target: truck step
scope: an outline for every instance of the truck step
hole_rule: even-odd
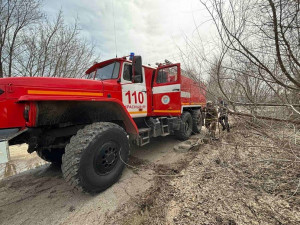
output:
[[[168,118],[166,117],[161,117],[159,118],[161,125],[161,136],[166,136],[170,134],[170,132],[168,122]]]
[[[143,133],[148,132],[152,129],[148,128],[142,128],[140,129],[139,130],[139,134]]]
[[[139,146],[143,146],[149,143],[150,143],[150,133],[151,129],[149,128],[143,128],[139,129],[139,136],[137,141],[137,145]]]

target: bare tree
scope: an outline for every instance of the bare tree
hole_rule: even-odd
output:
[[[241,0],[230,0],[226,1],[220,0],[200,1],[206,7],[215,23],[223,44],[230,50],[239,56],[239,60],[243,59],[248,61],[257,67],[257,73],[263,79],[269,79],[274,81],[282,87],[292,90],[299,90],[300,86],[299,67],[300,69],[299,58],[300,51],[299,46],[300,42],[299,29],[300,25],[299,6],[299,0],[292,1],[286,0],[270,0],[266,1],[262,0],[251,1]]]
[[[0,0],[0,57],[0,78],[4,76],[12,76],[12,70],[15,58],[19,53],[19,48],[22,44],[21,36],[22,32],[31,25],[36,24],[42,18],[42,14],[40,10],[40,1],[36,0]]]
[[[57,16],[54,22],[47,20],[43,23],[23,36],[23,44],[22,49],[25,54],[20,54],[15,65],[15,69],[20,76],[59,77],[78,77],[83,74],[84,70],[88,68],[95,60],[94,53],[94,46],[81,37],[77,22],[72,25],[65,25],[61,11]]]
[[[276,103],[290,106],[290,109],[297,113],[298,111],[294,106],[299,105],[300,81],[300,66],[299,61],[300,47],[300,19],[299,10],[300,0],[291,1],[287,0],[257,0],[253,1],[239,0],[201,0],[201,2],[206,8],[215,24],[221,41],[222,49],[220,56],[216,61],[212,63],[212,69],[214,66],[214,77],[223,95],[232,103],[243,103],[255,105],[268,103],[272,104]],[[233,90],[239,93],[230,94]]]
[[[72,25],[66,25],[61,11],[59,12],[55,20],[51,21],[44,16],[41,10],[40,0],[0,0],[1,5],[0,14],[0,77],[23,76],[72,77],[78,77],[83,74],[86,69],[95,61],[94,45],[90,43],[80,35],[80,30],[76,19]]]

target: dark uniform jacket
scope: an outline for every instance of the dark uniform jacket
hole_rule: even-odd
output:
[[[209,122],[216,121],[218,117],[218,113],[215,107],[211,106],[213,107],[207,107],[205,108],[206,116],[205,118],[207,122]]]
[[[220,101],[219,104],[219,109],[220,117],[225,116],[227,116],[228,112],[227,104],[223,101]]]

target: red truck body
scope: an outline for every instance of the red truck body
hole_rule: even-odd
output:
[[[180,116],[185,108],[195,108],[203,106],[206,102],[205,97],[205,88],[202,84],[180,74],[180,64],[175,64],[178,72],[176,81],[170,81],[162,83],[157,83],[155,78],[153,81],[153,75],[157,76],[157,68],[144,66],[143,82],[137,85],[131,81],[122,80],[124,64],[131,64],[131,61],[122,58],[118,58],[102,62],[91,67],[87,72],[87,74],[93,73],[96,69],[114,62],[120,62],[120,70],[117,78],[106,80],[96,80],[93,76],[90,80],[83,76],[83,79],[63,78],[18,77],[14,78],[4,78],[0,80],[0,89],[4,91],[0,96],[0,129],[13,128],[17,128],[21,130],[27,127],[35,127],[38,119],[38,110],[35,103],[44,101],[92,101],[90,102],[104,101],[115,102],[121,106],[125,114],[132,118],[162,116]],[[30,105],[30,112],[28,122],[24,117],[25,105]],[[128,120],[133,124],[135,131],[131,128],[127,128],[129,132],[138,133],[137,128],[132,120]],[[170,65],[161,66],[161,69],[170,67]]]
[[[179,64],[161,65],[157,68],[141,65],[141,56],[135,56],[131,62],[126,57],[113,59],[98,63],[89,68],[82,79],[22,77],[0,79],[0,140],[8,140],[10,145],[16,144],[27,143],[29,153],[36,151],[41,158],[49,162],[61,164],[63,176],[70,185],[77,189],[93,193],[103,191],[117,181],[121,175],[128,157],[130,143],[141,146],[149,143],[151,138],[173,134],[180,140],[187,140],[193,133],[200,133],[203,122],[201,108],[206,103],[205,96],[205,86],[183,75]]]

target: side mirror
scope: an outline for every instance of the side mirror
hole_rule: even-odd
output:
[[[142,80],[142,57],[140,56],[135,56],[133,57],[132,66],[132,75],[133,73],[132,81],[135,83],[140,83],[144,82]]]

